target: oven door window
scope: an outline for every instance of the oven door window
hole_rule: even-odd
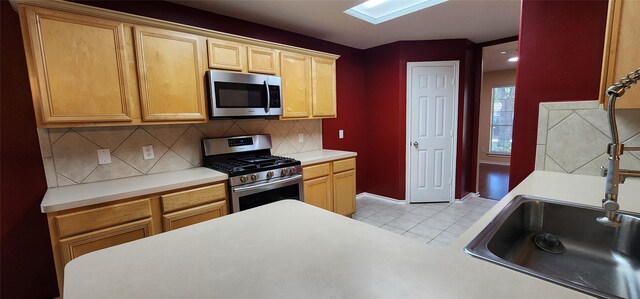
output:
[[[235,83],[225,82],[215,82],[215,88],[216,106],[219,108],[261,108],[266,107],[267,99],[267,93],[264,85],[254,84]]]
[[[275,189],[263,191],[261,192],[248,195],[240,196],[239,201],[240,211],[250,209],[259,206],[271,203],[277,201],[287,199],[293,199],[300,200],[299,184],[294,184],[292,185],[286,186]]]

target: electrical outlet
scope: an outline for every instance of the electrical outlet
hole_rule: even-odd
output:
[[[145,145],[143,146],[142,147],[143,155],[143,159],[146,160],[150,160],[155,158],[153,147],[153,145]]]
[[[97,151],[98,161],[99,165],[105,164],[109,164],[113,161],[111,161],[110,149],[100,149],[98,150]]]
[[[299,143],[303,143],[304,141],[304,133],[299,133],[298,136],[298,141]]]
[[[480,151],[483,153],[487,152],[486,151],[486,148],[484,147],[480,147]]]
[[[339,130],[338,134],[339,132],[339,139],[343,139],[344,137],[344,130]]]

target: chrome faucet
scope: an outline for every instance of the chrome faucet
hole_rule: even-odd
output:
[[[627,177],[640,177],[640,171],[634,170],[620,169],[620,156],[626,151],[640,151],[640,147],[625,147],[619,140],[615,111],[615,104],[617,99],[623,95],[627,89],[640,80],[640,68],[638,68],[607,89],[606,93],[609,97],[608,108],[608,117],[610,128],[612,142],[608,144],[607,151],[609,155],[608,164],[607,168],[601,167],[601,176],[606,177],[605,196],[602,201],[602,205],[605,215],[597,218],[598,222],[604,225],[615,227],[621,226],[621,222],[618,218],[617,213],[620,207],[618,203],[618,192],[619,184],[623,184]]]

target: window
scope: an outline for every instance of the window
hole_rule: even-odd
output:
[[[514,84],[509,86],[501,86],[492,88],[492,106],[491,129],[490,152],[494,154],[511,155],[514,109],[515,95],[515,88]]]

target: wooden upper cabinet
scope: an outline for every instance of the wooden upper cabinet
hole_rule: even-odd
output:
[[[312,60],[312,113],[314,117],[336,117],[336,89],[335,60],[313,57]]]
[[[203,52],[204,37],[174,31],[138,26],[135,29],[135,36],[139,85],[143,121],[202,121],[206,120],[205,100]]]
[[[246,72],[247,70],[245,58],[246,56],[246,46],[242,44],[216,39],[207,39],[208,55],[208,62],[209,68]]]
[[[256,73],[269,74],[274,75],[278,73],[277,55],[275,50],[267,48],[254,46],[247,46],[248,56],[248,71],[252,73]]]
[[[129,78],[127,66],[128,60],[125,50],[125,28],[122,22],[113,21],[74,14],[27,6],[21,6],[22,26],[35,110],[39,126],[58,123],[97,122],[121,122],[131,121],[130,106],[131,101],[127,86]]]
[[[640,27],[637,20],[640,19],[640,1],[634,0],[613,0],[609,2],[609,10],[606,30],[600,93],[600,101],[605,104],[605,109],[608,102],[608,98],[605,94],[607,88],[617,82],[628,73],[640,68]],[[640,87],[635,87],[628,90],[620,100],[616,101],[616,108],[640,108]]]
[[[280,73],[282,81],[283,118],[298,118],[310,116],[310,104],[311,96],[311,66],[310,57],[304,55],[286,52],[281,52],[280,57]]]

